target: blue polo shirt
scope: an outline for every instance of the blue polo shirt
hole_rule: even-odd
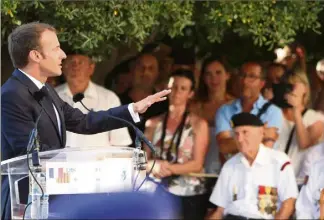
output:
[[[215,119],[215,135],[217,135],[221,132],[226,131],[232,131],[231,120],[232,116],[241,112],[242,112],[241,99],[237,99],[228,104],[225,104],[219,108],[216,114]],[[268,122],[268,127],[274,127],[278,128],[278,134],[281,131],[283,123],[283,115],[281,109],[273,104],[271,104],[266,111],[262,114],[260,118],[264,123]],[[260,95],[257,101],[254,103],[252,111],[250,113],[257,115],[265,103],[269,102],[264,99],[262,95]]]

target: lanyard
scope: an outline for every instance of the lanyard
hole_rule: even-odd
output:
[[[296,128],[295,129],[295,125],[294,125],[290,133],[289,138],[286,144],[285,151],[286,154],[288,155],[290,148],[290,147],[292,140],[294,132]],[[304,115],[307,111],[308,110],[306,107],[302,113],[302,116],[304,116]]]
[[[182,134],[183,132],[184,126],[189,113],[187,111],[183,114],[182,119],[175,132],[174,133],[169,146],[167,150],[167,156],[166,160],[173,163],[177,163],[178,157],[178,152]],[[169,111],[168,111],[165,116],[163,123],[162,129],[161,140],[161,150],[160,159],[164,159],[162,158],[164,151],[164,141],[166,133],[168,116],[169,116]],[[172,158],[172,150],[176,150],[175,157],[176,158]],[[175,139],[177,135],[177,139],[175,147],[173,147],[173,144],[175,140]]]

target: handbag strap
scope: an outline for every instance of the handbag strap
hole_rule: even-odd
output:
[[[272,103],[269,101],[265,103],[259,111],[257,115],[258,118],[260,118],[262,114],[264,114]]]
[[[288,154],[288,152],[289,152],[292,139],[295,129],[295,125],[294,125],[290,133],[289,138],[286,144],[285,151],[286,154]],[[304,116],[304,115],[307,111],[308,110],[307,108],[302,112],[302,116]]]

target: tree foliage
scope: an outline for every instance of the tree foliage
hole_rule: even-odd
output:
[[[294,1],[274,1],[264,0],[262,1],[251,1],[249,2],[233,1],[204,2],[203,5],[204,10],[208,9],[201,19],[202,26],[206,29],[209,41],[216,41],[221,42],[226,31],[230,29],[235,33],[241,36],[245,36],[249,35],[253,37],[255,45],[261,46],[265,45],[270,46],[270,48],[277,44],[286,44],[293,41],[297,31],[311,29],[317,33],[321,25],[318,21],[318,15],[322,8],[319,2],[303,1],[296,0]]]
[[[293,41],[298,31],[312,30],[317,33],[321,25],[318,21],[318,15],[323,8],[323,4],[318,1],[291,0],[287,1],[228,1],[224,0],[218,1],[198,2],[186,0],[182,1],[175,0],[161,1],[112,0],[106,1],[91,0],[87,1],[38,1],[1,0],[2,33],[2,43],[6,43],[7,36],[15,26],[32,21],[38,21],[50,23],[56,27],[59,33],[59,38],[62,43],[67,45],[72,49],[86,53],[99,60],[106,57],[116,46],[136,44],[140,48],[144,44],[146,39],[154,33],[158,39],[166,35],[173,37],[194,34],[191,41],[207,48],[209,43],[222,42],[226,33],[231,31],[240,36],[251,36],[255,45],[271,47]],[[183,30],[192,30],[196,30],[187,33]]]

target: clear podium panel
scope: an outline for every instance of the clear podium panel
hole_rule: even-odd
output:
[[[145,177],[145,170],[140,172],[139,166],[146,165],[146,160],[144,152],[137,149],[125,147],[90,147],[88,148],[67,148],[39,153],[40,162],[42,171],[46,177],[46,183],[43,187],[44,192],[49,195],[78,194],[106,193],[113,192],[129,191],[136,190]],[[1,175],[7,175],[9,180],[12,215],[12,219],[22,219],[26,205],[28,204],[29,182],[29,173],[26,155],[1,162]],[[30,218],[30,209],[27,209],[25,217],[26,219]],[[55,217],[56,213],[49,213],[49,217]],[[30,166],[32,162],[30,158]]]

